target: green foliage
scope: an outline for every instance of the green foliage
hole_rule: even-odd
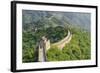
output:
[[[46,35],[49,40],[50,38],[51,43],[57,42],[64,38],[66,35],[67,37],[68,31],[66,28],[59,26],[56,27],[49,27],[46,31]]]
[[[75,28],[71,28],[71,30],[70,30],[72,33],[72,38],[70,42],[71,43],[66,44],[64,48],[61,50],[56,47],[52,49],[51,47],[51,49],[47,51],[47,57],[48,61],[59,61],[74,60],[80,60],[91,59],[91,44],[89,43],[91,43],[90,39],[90,35],[89,32],[87,32],[78,28],[77,29]],[[59,55],[56,55],[57,54]]]
[[[23,40],[22,45],[22,54],[23,62],[33,62],[34,60],[34,51],[35,45],[36,41],[35,43],[36,39],[35,41],[35,36],[33,36],[32,32],[28,31],[26,32],[25,30],[23,33],[23,37],[22,42]]]
[[[74,28],[70,27],[69,30],[70,30],[72,34],[72,38],[70,42],[71,43],[66,44],[64,48],[61,50],[62,49],[55,47],[57,46],[53,46],[47,51],[46,55],[47,57],[47,61],[59,61],[74,60],[81,60],[90,59],[91,57],[91,46],[90,42],[91,44],[90,38],[91,40],[90,35],[90,33],[86,31],[79,28],[74,27],[76,28]],[[28,31],[30,30],[24,31],[23,32],[23,44],[22,42],[23,46],[23,62],[34,62],[36,57],[36,55],[34,49],[36,47],[36,43],[40,40],[42,36],[46,36],[51,42],[52,43],[56,42],[64,38],[67,34],[68,30],[66,28],[59,26],[57,27],[50,27],[46,29],[42,29],[40,28],[37,30],[33,32],[34,31]]]
[[[42,36],[46,36],[49,40],[50,38],[51,43],[54,42],[56,42],[60,40],[66,36],[67,34],[67,29],[62,28],[64,27],[59,26],[57,27],[50,27],[46,29],[40,28],[35,31],[33,30],[25,30],[27,31],[23,30],[23,37],[22,42],[23,40],[22,44],[23,52],[23,62],[28,62],[35,61],[31,59],[35,58],[34,55],[32,56],[29,55],[32,54],[30,55],[34,54],[34,47],[35,49],[36,47],[36,43],[40,41],[38,40],[40,40]],[[33,51],[33,52],[30,52],[30,50]]]
[[[90,31],[86,32],[88,31],[82,30],[84,29],[84,26],[86,30],[90,30],[90,14],[78,13],[69,13],[68,11],[68,14],[64,12],[52,12],[39,11],[23,10],[22,17],[22,25],[23,23],[22,32],[22,61],[25,62],[33,62],[38,59],[37,58],[38,52],[36,52],[36,45],[40,40],[42,36],[46,36],[50,41],[51,44],[59,41],[64,38],[68,34],[68,30],[71,31],[72,37],[70,43],[66,44],[64,48],[61,50],[55,46],[48,50],[46,54],[47,54],[47,60],[50,61],[58,61],[75,60],[79,60],[90,59],[91,57],[91,50]],[[83,17],[85,16],[86,18]],[[79,28],[78,26],[79,24]]]
[[[29,48],[27,49],[22,50],[23,54],[22,52],[23,58],[23,62],[33,62],[35,57],[34,53],[34,49]]]
[[[65,54],[67,55],[63,54],[63,52],[62,51],[55,46],[56,47],[51,47],[47,52],[47,61],[63,61],[69,59],[69,55]]]

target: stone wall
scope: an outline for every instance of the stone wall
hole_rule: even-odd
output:
[[[72,35],[68,29],[68,34],[65,38],[58,42],[52,44],[51,46],[55,46],[59,48],[60,49],[62,49],[65,45],[65,44],[69,43],[72,37]]]

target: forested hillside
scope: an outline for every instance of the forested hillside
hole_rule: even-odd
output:
[[[64,38],[68,33],[68,31],[69,29],[72,35],[72,38],[70,42],[71,43],[66,44],[64,48],[61,50],[55,46],[51,47],[46,53],[47,61],[59,61],[76,60],[83,60],[90,59],[91,57],[91,38],[90,29],[91,25],[90,20],[91,15],[89,13],[85,13],[69,12],[61,12],[43,11],[39,11],[27,10],[23,10],[22,15],[23,24],[22,39],[22,52],[23,62],[36,62],[35,57],[35,50],[37,42],[39,42],[42,36],[46,36],[50,41],[51,45],[52,44],[59,41]]]
[[[48,61],[59,61],[74,60],[84,60],[92,58],[91,57],[91,49],[90,45],[91,47],[90,41],[91,43],[90,38],[90,34],[87,32],[80,29],[71,28],[73,29],[71,29],[72,35],[73,35],[71,40],[70,43],[66,44],[64,48],[61,50],[55,46],[53,47],[50,48],[52,49],[49,49],[47,53],[47,57]]]

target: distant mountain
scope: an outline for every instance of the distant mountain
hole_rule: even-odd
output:
[[[87,30],[90,31],[91,21],[91,14],[89,13],[85,13],[71,12],[61,12],[47,11],[43,11],[29,10],[24,10],[22,11],[23,19],[23,29],[39,28],[44,28],[53,26],[51,27],[60,26],[72,25],[77,27],[77,26]]]

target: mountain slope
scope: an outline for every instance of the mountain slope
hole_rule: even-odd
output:
[[[84,13],[70,12],[60,12],[46,11],[41,11],[27,10],[23,10],[23,26],[24,28],[26,24],[28,26],[26,27],[34,26],[32,27],[37,27],[42,26],[43,27],[56,26],[61,25],[59,26],[64,26],[68,24],[76,26],[81,26],[79,27],[83,28],[87,30],[90,30],[90,23],[91,25],[90,21],[91,23],[90,19],[91,15],[88,13]]]

